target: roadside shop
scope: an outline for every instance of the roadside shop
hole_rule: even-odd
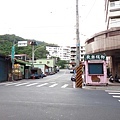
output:
[[[85,68],[84,75],[84,83],[87,85],[102,85],[100,84],[104,85],[108,85],[107,74],[107,69],[106,64],[107,66],[106,61],[106,55],[104,54],[86,54],[84,57],[84,62],[85,60],[84,64]]]

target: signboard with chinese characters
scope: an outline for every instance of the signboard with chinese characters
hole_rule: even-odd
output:
[[[27,41],[18,41],[18,47],[22,47],[27,46]]]
[[[106,55],[104,54],[85,54],[84,57],[85,62],[87,60],[106,60]]]

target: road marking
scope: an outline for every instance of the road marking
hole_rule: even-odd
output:
[[[19,83],[7,83],[9,84],[5,84],[5,86],[8,86],[17,84]],[[22,82],[18,82],[20,83]]]
[[[47,85],[49,83],[45,83],[41,84],[36,86],[37,87],[41,87]]]
[[[110,94],[115,94],[118,95],[116,94],[120,95],[120,93],[107,93]]]
[[[112,90],[104,90],[107,92],[120,92],[120,91]]]
[[[9,86],[13,86],[11,85],[18,86],[24,86],[28,87],[36,85],[34,86],[36,87],[40,87],[44,86],[48,84],[52,84],[48,86],[48,87],[52,88],[58,85],[58,83],[54,82],[38,83],[40,82],[8,82],[6,83],[0,83],[0,85]],[[69,84],[63,84],[63,86],[62,84],[60,88],[65,88],[69,86]]]
[[[29,83],[28,81],[27,83],[23,83],[15,85],[16,86],[21,86]]]
[[[9,83],[0,83],[0,85],[4,85]]]
[[[61,88],[65,88],[69,85],[67,84],[66,84],[61,87]]]
[[[26,85],[27,87],[32,86],[37,84],[39,83],[33,83]]]
[[[109,93],[108,94],[112,95],[113,98],[120,98],[119,94],[120,96],[120,91],[114,90],[106,90],[104,91]],[[120,102],[120,100],[117,101]],[[117,97],[117,95],[118,95],[118,96]]]
[[[120,98],[120,96],[112,96],[115,98]]]
[[[54,86],[59,85],[55,83],[55,84],[48,86],[51,87],[56,87]]]

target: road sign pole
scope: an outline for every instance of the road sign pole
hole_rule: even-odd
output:
[[[34,67],[34,45],[32,45],[32,67]]]
[[[14,65],[15,51],[15,46],[18,44],[18,47],[22,47],[27,46],[27,41],[19,41],[17,42],[19,43],[15,44],[15,40],[14,39],[13,44],[11,51],[11,55],[12,69],[12,81],[14,81],[14,72],[13,74],[14,70]]]
[[[12,81],[14,81],[14,73],[13,75],[14,69],[14,61],[15,49],[15,45],[13,44],[11,52],[11,56],[12,68]]]

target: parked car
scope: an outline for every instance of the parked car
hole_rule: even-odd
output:
[[[39,79],[41,77],[36,73],[32,73],[34,74],[31,74],[30,78],[35,79]]]
[[[40,78],[46,77],[47,75],[43,73],[41,73],[40,76]]]

